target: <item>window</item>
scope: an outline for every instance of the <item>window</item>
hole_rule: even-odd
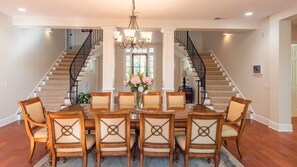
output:
[[[144,74],[149,77],[154,78],[154,63],[155,58],[154,55],[155,49],[151,47],[147,48],[141,48],[127,49],[125,50],[126,60],[125,73],[128,78],[131,73],[135,74],[139,72]]]

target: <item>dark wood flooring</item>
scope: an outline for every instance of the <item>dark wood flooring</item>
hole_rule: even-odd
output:
[[[294,132],[290,133],[279,133],[271,129],[264,125],[252,120],[248,120],[246,123],[246,127],[242,139],[242,148],[243,158],[240,160],[236,149],[235,142],[228,142],[227,149],[246,167],[292,167],[297,166],[297,118],[292,118]],[[36,149],[31,162],[28,162],[29,139],[28,138],[25,131],[24,124],[21,120],[0,128],[0,167],[30,167],[37,163],[47,152],[45,144],[41,143],[36,145]]]

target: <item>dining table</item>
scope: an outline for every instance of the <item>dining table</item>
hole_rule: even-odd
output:
[[[187,105],[184,109],[166,110],[162,112],[174,112],[175,116],[175,122],[174,127],[177,128],[186,128],[187,124],[187,119],[189,111],[190,112],[210,113],[217,112],[205,106],[201,105]],[[71,105],[66,107],[58,111],[60,112],[83,111],[85,119],[85,129],[88,130],[94,130],[95,128],[95,124],[94,115],[95,113],[106,112],[110,112],[112,111],[100,110],[90,110],[90,105],[88,104],[73,104]],[[144,112],[155,112],[155,110],[151,110],[143,108],[139,110],[132,109],[120,110],[117,109],[116,105],[113,112],[129,111],[130,113],[130,124],[131,128],[139,128],[139,113]]]

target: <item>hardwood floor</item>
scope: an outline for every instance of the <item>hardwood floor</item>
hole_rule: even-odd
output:
[[[290,167],[297,166],[297,118],[293,118],[292,120],[294,132],[290,133],[279,133],[271,129],[264,125],[252,120],[248,120],[242,138],[241,145],[243,157],[244,158],[240,159],[234,142],[232,141],[228,142],[227,149],[246,167],[261,167],[265,166],[274,167]],[[0,128],[0,167],[28,167],[32,166],[40,160],[47,152],[45,144],[41,143],[36,145],[35,151],[31,163],[28,160],[29,140],[26,134],[24,124],[21,120]]]

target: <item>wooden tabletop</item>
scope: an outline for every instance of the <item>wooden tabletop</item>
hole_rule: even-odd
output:
[[[186,127],[188,112],[192,111],[193,112],[211,113],[215,112],[215,111],[201,105],[197,105],[193,107],[187,107],[183,110],[172,110],[162,111],[165,112],[174,112],[175,114],[175,127]],[[94,124],[94,116],[93,118],[94,113],[103,112],[111,112],[109,111],[100,110],[96,111],[90,111],[90,105],[83,104],[83,105],[78,104],[74,104],[64,108],[60,110],[60,112],[79,111],[84,111],[85,119],[85,123],[86,129],[94,129],[95,125]],[[150,112],[150,111],[154,112],[155,111],[151,110],[142,109],[138,111],[132,109],[127,111],[131,111],[131,126],[133,126],[137,127],[139,124],[139,113],[142,112]],[[115,108],[115,112],[121,112],[116,109]]]

